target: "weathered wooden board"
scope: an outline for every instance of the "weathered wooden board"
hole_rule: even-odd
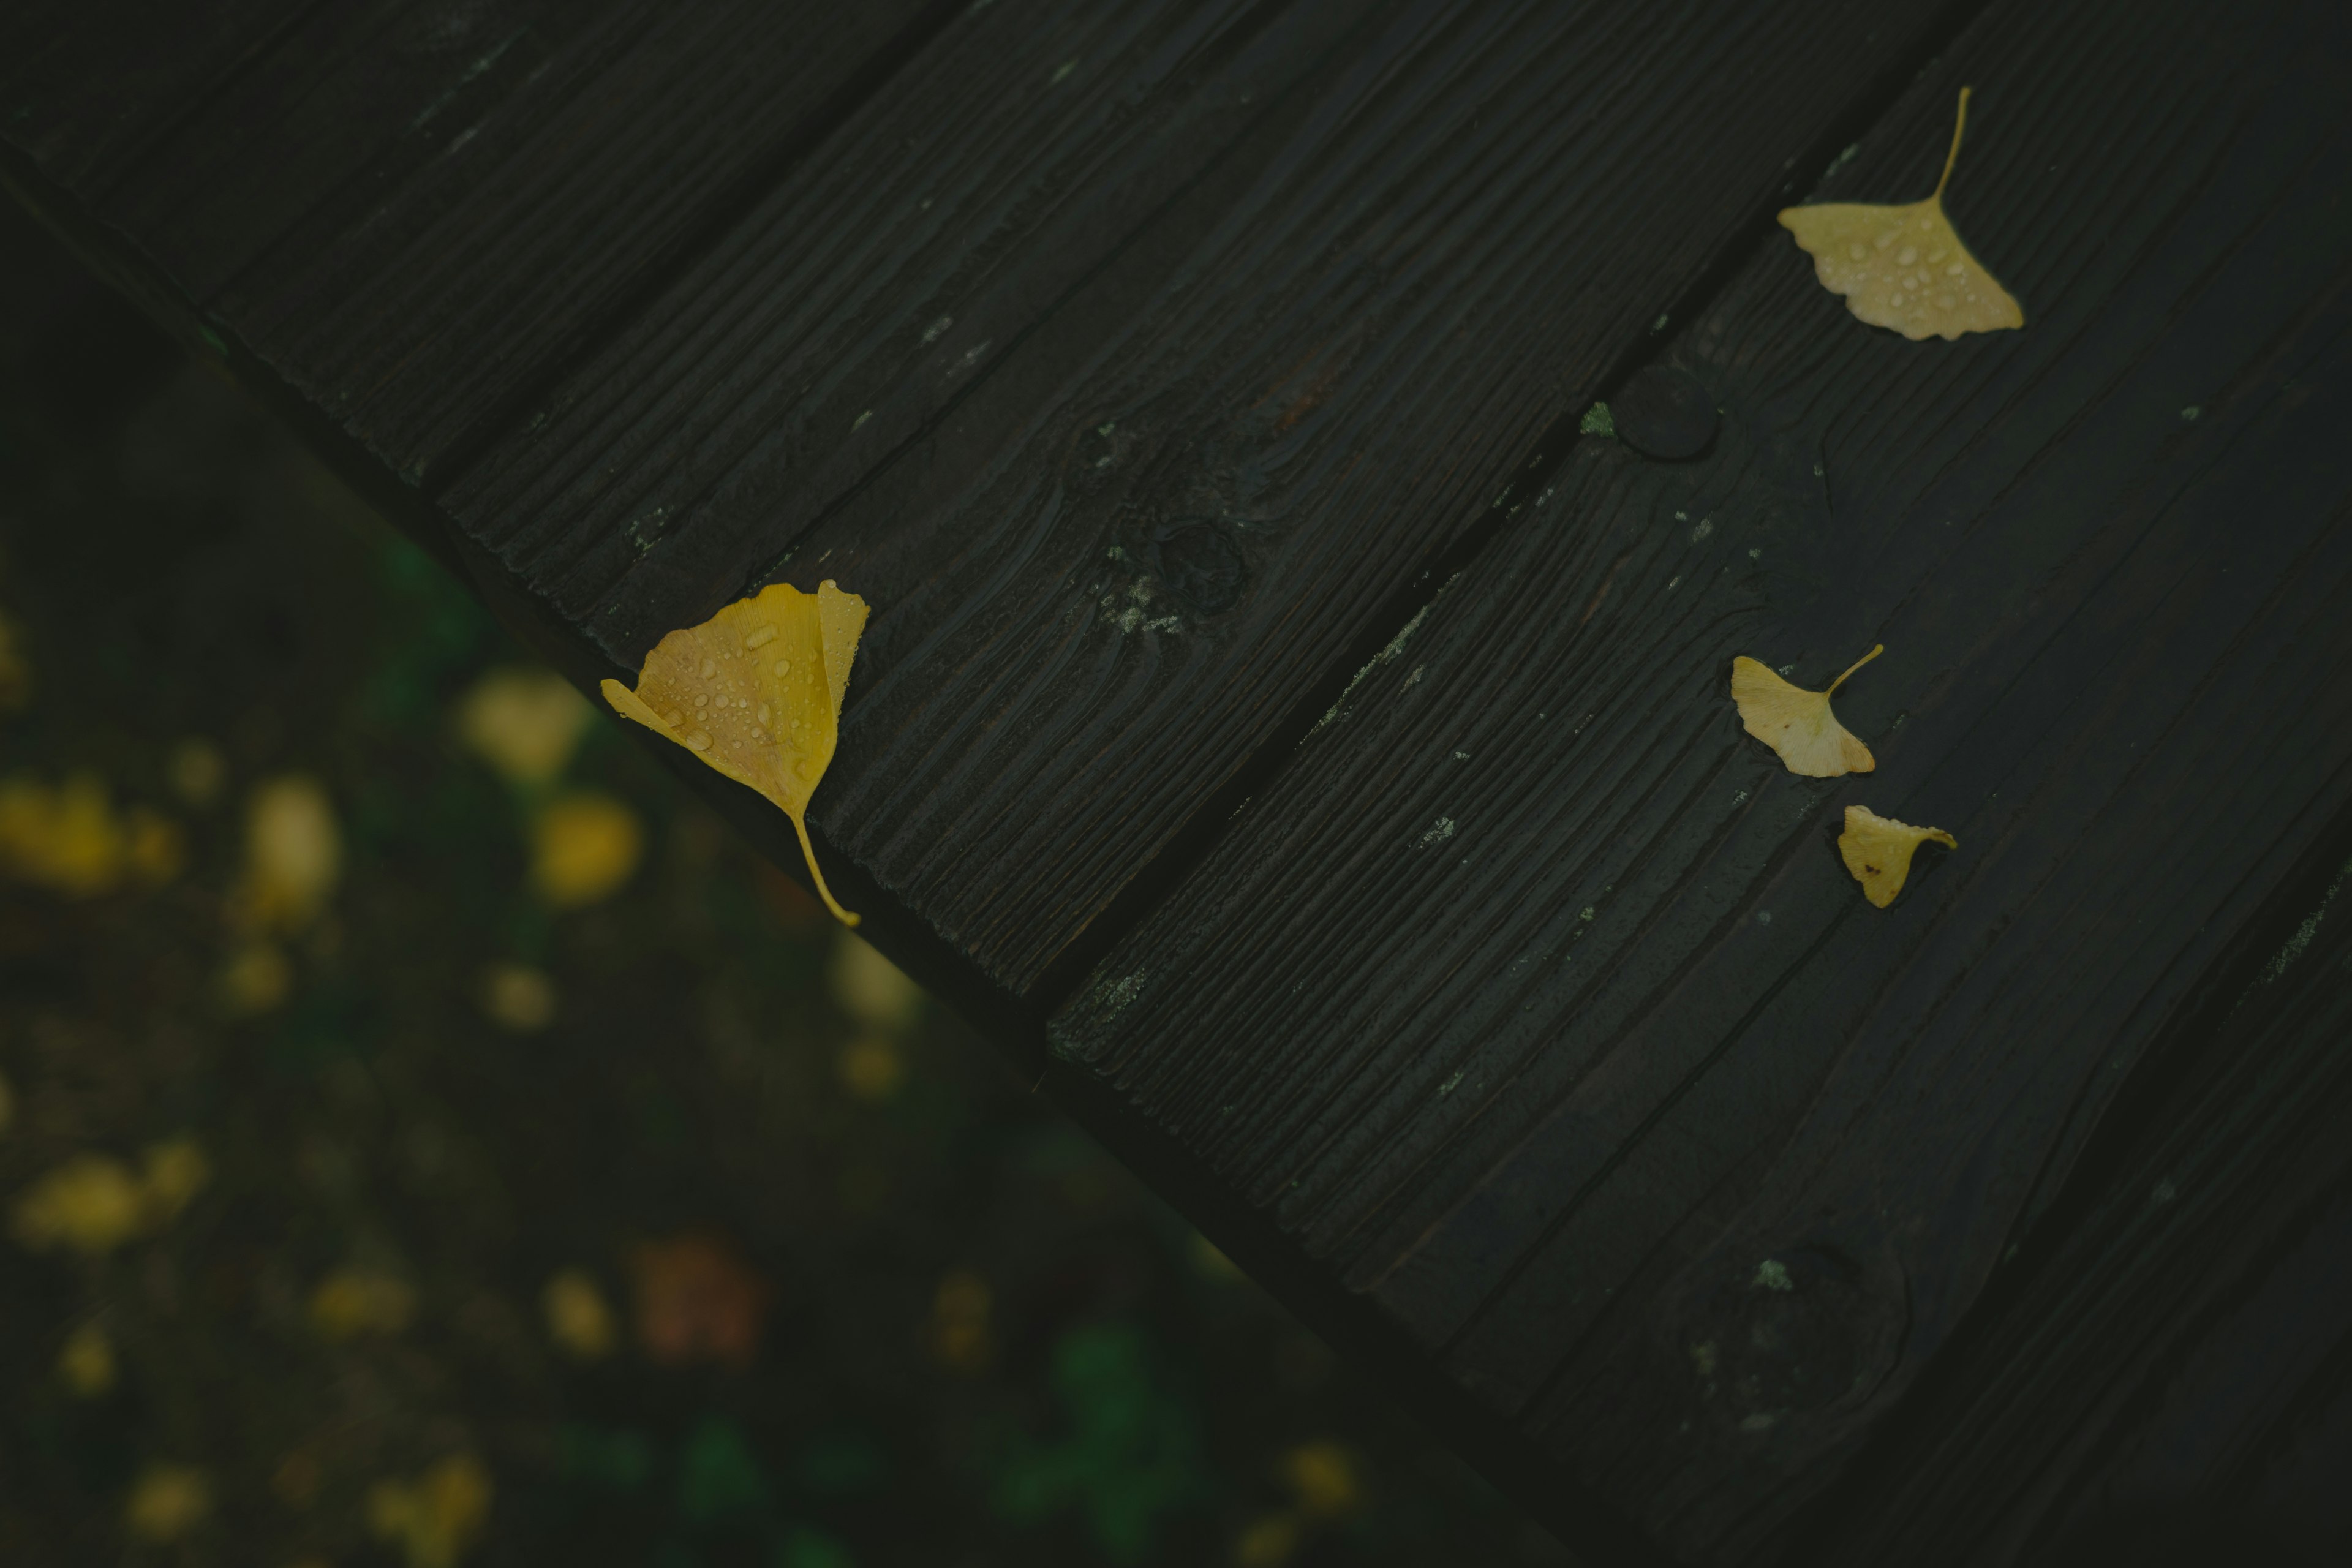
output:
[[[583,64],[593,66],[593,46],[568,58],[566,46],[624,11],[611,0],[376,0],[364,4],[312,6],[240,73],[231,90],[215,94],[183,116],[167,146],[131,168],[93,205],[96,215],[128,235],[190,301],[206,302],[321,203],[400,202],[402,186],[425,166],[478,138],[488,112],[511,97],[576,90]]]
[[[1593,444],[1395,642],[1167,906],[1113,954],[1055,1025],[1057,1038],[1417,1334],[1454,1376],[1686,1557],[1743,1560],[1827,1481],[1953,1330],[2010,1240],[2049,1199],[2138,1053],[2179,1023],[2352,789],[2352,632],[2337,611],[2352,574],[2352,468],[2328,433],[2352,414],[2352,222],[2336,173],[2351,148],[2340,16],[2317,5],[2224,21],[2189,7],[1991,7],[1823,187],[1831,199],[1912,200],[1934,183],[1959,85],[1978,84],[1976,123],[1948,203],[1965,236],[2026,302],[2025,331],[1916,345],[1854,324],[1782,238],[1672,346],[1727,413],[1713,455],[1684,467]],[[1798,780],[1740,731],[1725,687],[1730,657],[1752,652],[1816,687],[1879,639],[1889,647],[1839,699],[1880,760],[1868,778]],[[1864,906],[1830,843],[1845,803],[1953,829],[1962,848],[1923,864],[1893,910]]]
[[[1171,0],[1111,7],[1077,0],[999,0],[964,12],[829,140],[825,156],[793,171],[727,237],[440,493],[441,505],[513,573],[631,667],[689,603],[722,602],[977,384],[1161,206],[1192,182],[1372,7],[1357,4],[1281,9],[1245,0]]]
[[[224,98],[142,169],[102,216],[179,273],[215,325],[414,484],[504,427],[521,400],[562,369],[733,218],[945,19],[938,0],[797,7],[785,14],[766,3],[497,7],[453,39],[451,9],[419,4],[326,8],[251,68],[257,95]]]
[[[1014,996],[1051,995],[1066,954],[1170,847],[1231,807],[1219,792],[1286,727],[1399,595],[1481,519],[1541,438],[1767,209],[1789,169],[1863,108],[1874,78],[1910,68],[1937,36],[1937,9],[1827,1],[1727,15],[1717,5],[1389,5],[1335,44],[1295,86],[1237,110],[1244,132],[1002,354],[1030,307],[1016,274],[1000,275],[1008,313],[977,323],[939,294],[945,359],[918,362],[931,378],[978,354],[969,392],[908,391],[901,444],[811,526],[769,524],[797,435],[719,450],[679,495],[694,514],[633,567],[612,552],[618,512],[567,502],[583,544],[535,520],[509,542],[556,564],[597,556],[568,609],[629,664],[666,629],[701,619],[793,552],[782,575],[805,586],[833,577],[875,604],[841,748],[814,815],[834,853],[850,857]],[[763,405],[824,411],[810,446],[856,440],[856,416],[832,386],[794,387],[793,360],[761,364]],[[880,384],[905,362],[908,317],[892,314],[858,382]],[[1021,236],[1051,286],[1062,287],[1061,230],[1049,223]],[[761,293],[720,267],[693,280],[722,307]],[[1243,81],[1289,37],[1277,24],[1231,58]],[[867,176],[909,195],[922,184],[886,163]]]
[[[1820,1513],[1805,1560],[1828,1564],[1960,1564],[2059,1552],[2084,1562],[2143,1531],[2195,1530],[2209,1561],[2341,1561],[2352,1540],[2352,902],[2340,865],[2329,887],[2196,1052],[2179,1067],[2124,1146],[2086,1155],[2085,1168],[2103,1165],[1996,1277],[1977,1321],[1912,1396],[1851,1488]]]
[[[315,0],[224,0],[199,7],[169,0],[14,0],[0,11],[0,136],[22,149],[47,178],[86,200],[97,197],[166,138],[183,118],[218,96],[246,64],[315,6]]]

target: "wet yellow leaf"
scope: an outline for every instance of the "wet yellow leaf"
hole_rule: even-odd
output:
[[[184,1538],[206,1519],[212,1508],[211,1486],[204,1472],[187,1466],[162,1464],[149,1466],[136,1480],[126,1506],[125,1527],[135,1539],[163,1545]]]
[[[1831,698],[1848,678],[1884,651],[1880,644],[1840,675],[1826,690],[1816,692],[1795,687],[1759,661],[1743,655],[1734,659],[1730,689],[1748,733],[1772,747],[1791,773],[1809,777],[1827,777],[1874,770],[1874,760],[1864,744],[1838,723],[1831,710]]]
[[[112,1389],[117,1378],[116,1357],[110,1339],[96,1321],[89,1321],[77,1328],[65,1341],[58,1359],[58,1371],[62,1380],[78,1397],[95,1398]]]
[[[529,788],[551,784],[568,764],[593,711],[571,684],[551,671],[510,668],[485,675],[461,700],[457,715],[458,733],[467,746],[510,783]]]
[[[415,1312],[415,1291],[405,1281],[383,1273],[345,1268],[330,1274],[313,1289],[309,1310],[314,1327],[325,1339],[347,1341],[363,1334],[396,1334],[406,1329]]]
[[[644,834],[635,813],[625,804],[601,793],[574,792],[553,800],[533,820],[531,880],[542,900],[557,909],[580,908],[601,901],[619,889],[635,872],[642,854]]]
[[[1949,848],[1957,848],[1956,838],[1941,829],[1917,826],[1879,816],[1861,805],[1849,805],[1845,812],[1844,827],[1838,841],[1841,856],[1873,905],[1885,909],[1905,886],[1915,851],[1921,843],[1932,839]]]
[[[610,1354],[618,1341],[614,1316],[602,1291],[585,1271],[577,1268],[562,1270],[549,1279],[541,1299],[549,1337],[559,1348],[576,1359],[592,1362]]]
[[[769,798],[793,820],[818,891],[839,920],[854,926],[858,919],[835,901],[815,862],[804,819],[810,798],[833,757],[852,662],[868,612],[865,601],[827,581],[812,595],[781,584],[728,606],[703,625],[669,633],[647,657],[634,693],[615,679],[603,682],[603,693],[616,711],[692,750],[704,763]]]
[[[1822,285],[1846,297],[1850,312],[1866,323],[1892,329],[1916,342],[1934,335],[1952,340],[1967,332],[2020,328],[2025,323],[2020,305],[1962,244],[1941,205],[1961,143],[1969,89],[1963,88],[1949,154],[1933,195],[1909,205],[1825,204],[1783,209],[1778,218],[1813,258]]]
[[[477,1540],[487,1521],[493,1495],[491,1478],[477,1459],[462,1454],[440,1460],[411,1483],[389,1480],[377,1482],[367,1494],[369,1529],[376,1537],[401,1549],[409,1568],[453,1568]]]
[[[267,781],[255,790],[247,809],[245,876],[236,901],[240,918],[253,928],[291,932],[305,929],[320,915],[340,879],[342,848],[339,823],[324,787],[306,775],[287,775]]]

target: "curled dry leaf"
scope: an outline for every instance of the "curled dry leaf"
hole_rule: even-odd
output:
[[[1734,659],[1730,689],[1747,732],[1772,748],[1792,773],[1810,777],[1828,777],[1874,770],[1874,760],[1866,746],[1836,721],[1829,705],[1832,695],[1854,672],[1883,652],[1882,643],[1842,673],[1826,690],[1816,692],[1795,687],[1759,661],[1743,655]]]
[[[1890,328],[1915,341],[1938,335],[1949,341],[1968,332],[2020,328],[2025,323],[2020,305],[1962,244],[1942,207],[1942,196],[1959,153],[1970,89],[1963,88],[1950,151],[1937,187],[1927,199],[1907,205],[1823,204],[1783,209],[1778,219],[1815,259],[1817,276],[1824,287],[1846,297],[1850,312],[1867,324]]]
[[[808,802],[834,754],[850,669],[868,611],[864,600],[826,582],[812,595],[787,584],[770,585],[754,597],[730,605],[703,625],[669,633],[648,655],[634,692],[609,679],[601,689],[614,710],[694,752],[707,764],[761,793],[784,811],[795,827],[818,892],[840,920],[854,926],[858,919],[834,900],[815,861],[805,822]]]
[[[1942,829],[1916,826],[1878,816],[1861,805],[1847,806],[1844,828],[1838,841],[1842,858],[1873,905],[1883,909],[1893,901],[1906,883],[1915,851],[1922,842],[1933,839],[1948,848],[1957,848],[1957,840]]]

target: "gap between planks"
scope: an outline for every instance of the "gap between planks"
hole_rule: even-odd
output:
[[[1844,114],[1783,165],[1791,174],[1612,365],[1544,434],[1483,516],[1449,545],[1434,552],[1368,622],[1368,628],[1300,695],[1271,738],[1194,807],[1182,827],[1117,891],[1100,915],[1075,936],[1042,973],[1029,994],[1040,1016],[1051,1017],[1076,995],[1097,966],[1168,899],[1179,882],[1215,849],[1240,812],[1313,732],[1356,677],[1410,631],[1444,586],[1496,541],[1559,469],[1580,439],[1580,422],[1593,402],[1606,402],[1638,371],[1655,361],[1673,323],[1695,320],[1780,233],[1776,214],[1791,199],[1813,189],[1990,5],[1992,0],[1955,0],[1937,13],[1916,52],[1866,82]]]

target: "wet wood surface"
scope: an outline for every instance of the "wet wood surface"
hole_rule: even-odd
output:
[[[272,404],[572,675],[628,674],[656,638],[768,581],[838,581],[876,605],[835,763],[812,812],[829,877],[894,956],[971,1014],[1183,1209],[1595,1562],[2052,1562],[2133,1531],[2255,1532],[2287,1561],[2352,1542],[2331,1488],[2352,1435],[2345,916],[2333,890],[2352,843],[2352,478],[2349,27],[2336,6],[1666,5],[1044,1],[836,7],[244,3],[26,8],[0,22],[0,172],[103,269]],[[1960,85],[1977,92],[1948,210],[2027,311],[2024,331],[1916,344],[1853,321],[1771,219],[1791,199],[1913,201],[1935,184]],[[1799,780],[1740,731],[1725,684],[1740,652],[1815,687],[1883,640],[1837,705],[1879,758],[1871,775]],[[1864,905],[1832,845],[1846,804],[1951,830],[1890,910]],[[664,760],[796,870],[772,813],[677,753]]]

